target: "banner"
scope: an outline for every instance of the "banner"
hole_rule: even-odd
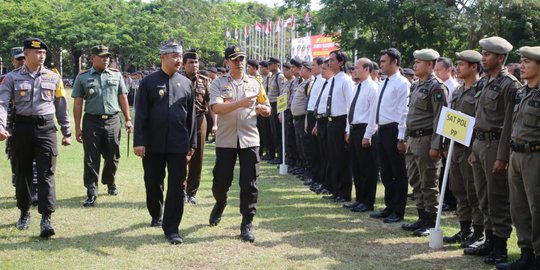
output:
[[[321,57],[326,58],[332,50],[339,50],[339,44],[333,41],[330,36],[320,35],[316,35],[312,36],[292,39],[291,46],[291,58],[297,57],[305,61],[310,61],[316,57]]]

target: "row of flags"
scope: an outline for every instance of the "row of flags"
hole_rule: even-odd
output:
[[[254,27],[254,31],[259,32],[263,32],[267,35],[273,32],[281,32],[283,29],[283,27],[293,29],[295,26],[295,16],[291,14],[284,22],[280,17],[275,24],[275,31],[272,30],[272,23],[269,19],[264,26],[259,22],[255,22]],[[246,40],[250,35],[250,29],[251,27],[247,24],[245,24],[244,29],[243,35]],[[304,20],[309,27],[311,20],[309,13],[305,13]],[[229,26],[226,29],[226,38],[231,40],[232,36]],[[238,28],[234,28],[234,39],[238,40],[240,36],[239,37],[239,32]]]

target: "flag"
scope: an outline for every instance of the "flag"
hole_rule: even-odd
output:
[[[282,20],[283,19],[279,18],[276,24],[276,27],[275,32],[281,32],[282,28]]]
[[[270,34],[272,31],[271,27],[271,23],[268,19],[265,26],[265,31],[264,29],[265,34]]]
[[[311,25],[311,16],[309,12],[306,12],[305,17],[304,15],[304,20],[307,27],[310,27]]]
[[[288,27],[292,28],[294,27],[295,21],[294,15],[291,15],[285,22],[285,27]]]
[[[255,24],[255,31],[260,32],[263,30],[263,25],[261,23],[257,22]]]
[[[234,37],[237,41],[239,39],[238,28],[235,28],[234,33]]]
[[[226,37],[227,39],[231,39],[231,33],[228,27],[226,29]]]
[[[244,39],[247,39],[249,36],[249,28],[247,24],[245,24],[244,31]]]

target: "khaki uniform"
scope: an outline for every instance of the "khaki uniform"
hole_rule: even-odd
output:
[[[521,85],[516,78],[509,74],[507,70],[503,70],[492,80],[487,76],[480,81],[483,86],[482,90],[476,95],[477,99],[476,107],[475,137],[472,148],[473,158],[473,168],[476,190],[480,208],[484,216],[484,224],[486,231],[492,231],[497,237],[508,238],[512,231],[510,214],[509,199],[508,177],[507,173],[497,174],[492,173],[493,166],[496,160],[509,161],[511,120],[513,107],[513,96]]]
[[[482,213],[479,208],[478,201],[474,184],[474,178],[472,168],[468,161],[468,157],[472,151],[471,147],[467,147],[457,142],[454,146],[454,151],[452,155],[452,161],[450,169],[450,188],[457,201],[456,215],[458,216],[459,221],[472,222],[473,225],[483,226],[484,224]],[[475,113],[475,106],[476,100],[475,96],[479,90],[480,84],[476,83],[466,90],[463,86],[459,86],[453,93],[451,101],[451,108],[474,117]]]
[[[536,256],[540,256],[540,162],[540,90],[538,86],[526,94],[526,87],[522,87],[517,95],[516,105],[514,105],[513,122],[511,138],[512,138],[512,151],[510,156],[509,169],[509,179],[511,212],[512,220],[516,228],[518,239],[518,246],[521,248],[530,248],[534,249]]]
[[[446,105],[447,88],[442,81],[432,75],[427,80],[415,82],[411,87],[411,92],[409,110],[407,117],[407,135],[409,136],[407,153],[409,164],[409,179],[412,187],[417,209],[424,209],[426,213],[432,214],[437,212],[438,183],[439,173],[441,165],[440,159],[436,161],[430,160],[429,153],[430,149],[441,150],[441,136],[435,133],[440,112],[442,107]]]

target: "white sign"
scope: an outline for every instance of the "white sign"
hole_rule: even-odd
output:
[[[451,109],[447,107],[443,107],[440,114],[436,132],[441,135],[448,138],[456,141],[465,146],[469,146],[472,138],[475,121],[475,118],[461,112]]]

